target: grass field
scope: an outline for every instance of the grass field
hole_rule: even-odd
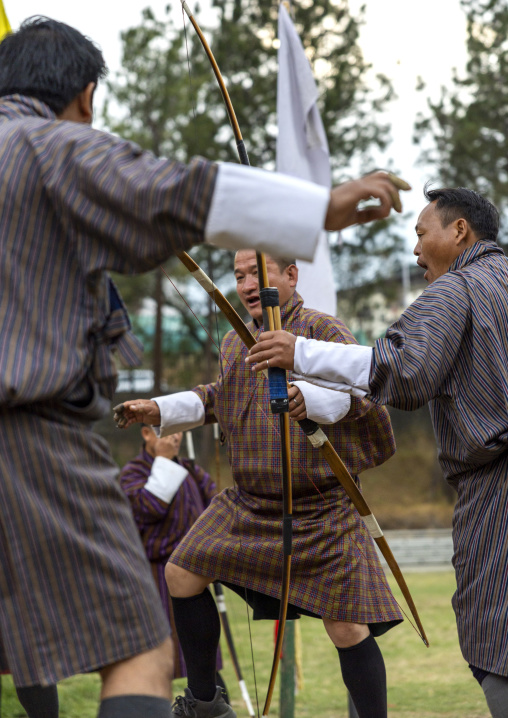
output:
[[[460,654],[450,599],[454,589],[454,578],[451,572],[407,574],[407,580],[431,645],[427,649],[407,621],[378,640],[386,661],[389,688],[388,697],[390,718],[488,718],[489,714],[481,691]],[[346,694],[341,678],[337,654],[319,621],[303,617],[300,621],[302,643],[304,685],[296,699],[296,718],[348,718]],[[97,712],[99,689],[99,680],[95,675],[73,677],[59,684],[61,718],[94,718]],[[249,634],[245,604],[228,590],[226,597],[240,660],[253,702],[256,703]],[[255,669],[260,713],[263,706],[273,650],[273,624],[263,621],[249,624],[252,632]],[[26,716],[17,701],[9,676],[2,676],[2,718],[20,718]],[[225,668],[223,672],[238,718],[247,717],[228,657],[224,648]],[[274,698],[270,715],[278,716],[278,700]],[[175,693],[183,691],[184,681],[174,681]],[[398,602],[407,613],[405,605],[394,588]]]

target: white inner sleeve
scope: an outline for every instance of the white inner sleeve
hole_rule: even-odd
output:
[[[312,262],[317,245],[320,232],[323,228],[330,197],[329,190],[316,184],[281,174],[230,163],[219,164],[216,183],[205,230],[205,241],[220,248],[235,250],[250,248],[277,256],[287,256]]]
[[[304,397],[307,414],[307,418],[312,420],[320,424],[333,424],[346,416],[350,408],[351,399],[349,394],[311,384],[305,381],[292,381],[291,383],[299,388]]]
[[[317,377],[307,376],[305,377],[295,372],[292,372],[292,376],[296,379],[304,381],[315,386],[329,389],[333,391],[347,394],[355,397],[362,398],[367,396],[368,392],[357,388],[352,388],[351,386],[338,382],[333,382]]]
[[[357,396],[369,393],[369,380],[372,357],[372,348],[353,344],[349,345],[320,341],[297,336],[295,348],[294,370],[295,374],[300,375],[312,383],[316,383],[341,391],[347,391]]]
[[[184,391],[152,399],[158,404],[161,416],[161,423],[159,429],[159,436],[162,437],[182,431],[186,431],[195,428],[204,424],[205,414],[203,403],[196,393],[191,391]]]
[[[155,458],[150,475],[146,483],[144,488],[158,498],[167,503],[171,502],[189,472],[186,469],[173,461],[165,457],[159,456]]]

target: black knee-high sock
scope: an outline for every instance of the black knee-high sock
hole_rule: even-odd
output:
[[[187,668],[188,686],[195,698],[204,701],[212,701],[216,692],[216,666],[217,652],[220,636],[220,618],[215,602],[209,590],[205,589],[204,593],[188,598],[172,598],[173,611],[176,628]]]
[[[56,685],[45,686],[35,685],[34,686],[20,687],[16,688],[18,699],[25,710],[29,718],[58,718],[59,712],[59,705],[57,687]]]
[[[387,718],[386,672],[383,657],[374,637],[371,635],[356,645],[346,648],[337,648],[344,682],[350,694],[356,709],[360,718]]]
[[[170,718],[171,714],[171,704],[169,700],[154,696],[140,695],[124,695],[102,699],[97,718],[148,718]]]

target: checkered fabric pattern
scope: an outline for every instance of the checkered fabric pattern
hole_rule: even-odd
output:
[[[279,440],[269,407],[266,380],[251,373],[244,364],[246,350],[232,331],[223,339],[224,375],[214,384],[195,388],[204,403],[207,421],[217,420],[227,439],[235,486],[217,495],[169,560],[189,570],[279,598],[281,587],[282,541],[281,466]],[[290,595],[290,603],[321,616],[337,620],[372,624],[374,632],[381,633],[402,618],[388,586],[372,542],[359,516],[320,454],[312,447],[299,427],[293,424],[291,435],[294,501],[294,532]],[[394,442],[388,415],[385,409],[363,400],[353,399],[349,414],[336,425],[324,429],[348,467],[354,474],[388,459],[394,451]],[[303,301],[296,293],[282,309],[283,328],[296,334],[309,335],[311,326],[315,338],[351,343],[355,340],[341,321],[303,307]],[[251,327],[256,335],[261,328]]]

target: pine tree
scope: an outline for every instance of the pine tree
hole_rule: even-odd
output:
[[[504,212],[508,204],[508,0],[462,0],[461,4],[467,14],[467,38],[468,59],[465,76],[461,77],[455,72],[451,88],[442,88],[440,99],[436,102],[428,102],[429,112],[427,116],[420,115],[415,125],[415,142],[424,143],[430,135],[433,141],[432,148],[422,151],[421,160],[433,166],[438,182],[444,186],[462,186],[474,189],[488,197]]]

